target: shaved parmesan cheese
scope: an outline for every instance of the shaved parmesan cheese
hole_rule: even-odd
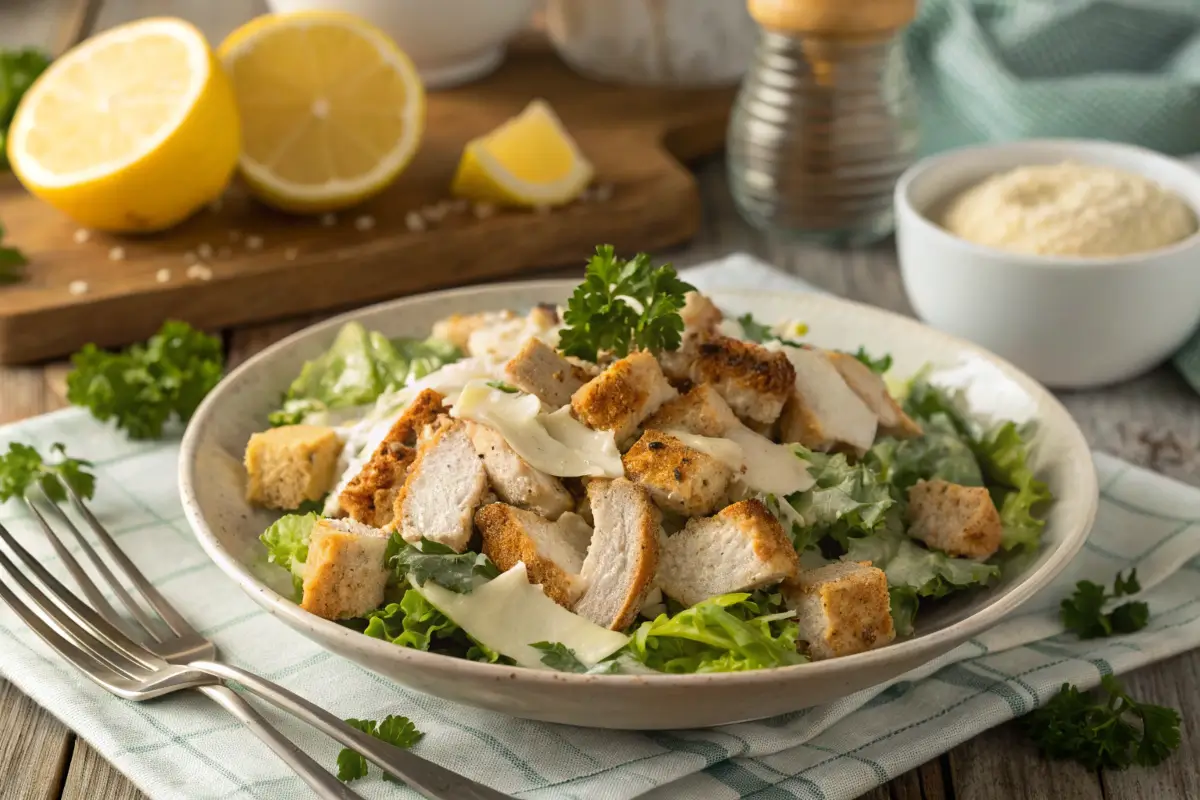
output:
[[[541,586],[529,584],[525,565],[520,561],[512,568],[468,594],[459,594],[429,581],[419,588],[410,578],[413,588],[473,638],[487,647],[513,659],[522,667],[545,668],[541,660],[542,652],[529,645],[540,642],[560,643],[572,650],[579,661],[589,667],[620,650],[629,641],[626,635],[602,627],[563,608],[545,595]]]
[[[480,423],[496,430],[516,453],[534,468],[554,477],[621,477],[625,473],[612,431],[593,431],[572,417],[567,407],[550,414],[541,414],[541,402],[536,396],[522,393],[512,394],[492,388],[482,381],[473,381],[464,388],[451,412],[451,416]]]
[[[811,488],[815,482],[809,473],[807,462],[800,458],[790,446],[778,444],[742,425],[738,425],[728,431],[725,438],[704,437],[680,430],[670,429],[664,432],[679,439],[685,444],[727,465],[734,472],[735,478],[751,493],[771,494],[782,497]]]

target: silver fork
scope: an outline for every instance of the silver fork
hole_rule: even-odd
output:
[[[106,690],[130,700],[146,700],[185,689],[199,689],[246,724],[323,798],[355,798],[359,797],[268,724],[242,697],[223,685],[229,679],[357,751],[431,800],[501,800],[505,795],[359,731],[298,695],[244,670],[216,661],[216,647],[196,631],[141,574],[74,491],[67,487],[70,500],[115,563],[158,616],[154,617],[132,598],[63,510],[47,499],[56,516],[140,627],[119,615],[62,542],[36,504],[27,497],[26,502],[64,564],[93,606],[86,605],[33,558],[1,525],[0,538],[47,590],[37,587],[0,549],[0,564],[35,606],[24,604],[1,579],[0,597],[52,648]]]

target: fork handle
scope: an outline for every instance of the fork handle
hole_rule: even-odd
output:
[[[335,716],[277,684],[234,666],[212,661],[194,661],[187,664],[189,668],[227,680],[235,681],[255,695],[296,716],[342,744],[356,751],[430,800],[513,800],[508,796],[351,727]]]
[[[199,690],[243,723],[274,752],[323,800],[362,800],[361,796],[337,779],[274,728],[244,699],[234,691],[222,685],[199,686]]]

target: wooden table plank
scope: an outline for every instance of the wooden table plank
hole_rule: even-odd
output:
[[[74,738],[70,731],[46,711],[35,704],[9,684],[0,679],[0,798],[7,800],[47,800],[58,797]]]
[[[145,800],[146,796],[127,778],[113,767],[96,751],[82,739],[76,738],[68,772],[62,787],[61,800]]]

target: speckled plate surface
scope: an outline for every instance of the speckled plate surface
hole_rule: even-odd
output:
[[[356,311],[313,326],[274,345],[234,370],[207,398],[186,430],[180,464],[182,501],[190,523],[213,561],[257,602],[283,622],[331,651],[419,691],[521,717],[592,727],[655,729],[702,727],[766,717],[828,702],[916,668],[1000,621],[1050,581],[1080,549],[1094,519],[1098,493],[1092,461],[1083,435],[1057,400],[1033,380],[983,350],[897,315],[824,295],[718,291],[710,294],[728,314],[750,312],[769,322],[800,318],[810,325],[809,341],[822,346],[893,354],[895,375],[908,375],[930,362],[938,383],[964,388],[973,414],[1021,421],[1038,420],[1034,467],[1058,498],[1049,511],[1041,552],[1033,563],[995,586],[919,617],[915,636],[877,650],[845,658],[769,670],[730,674],[622,676],[582,675],[483,664],[404,648],[365,636],[305,612],[290,600],[290,577],[267,563],[258,536],[276,517],[273,513],[249,506],[244,499],[243,449],[250,435],[266,426],[266,417],[304,362],[326,349],[341,325],[352,319],[390,336],[426,336],[433,322],[445,315],[503,308],[522,309],[538,302],[565,302],[574,281],[545,281],[453,290],[404,299]]]

